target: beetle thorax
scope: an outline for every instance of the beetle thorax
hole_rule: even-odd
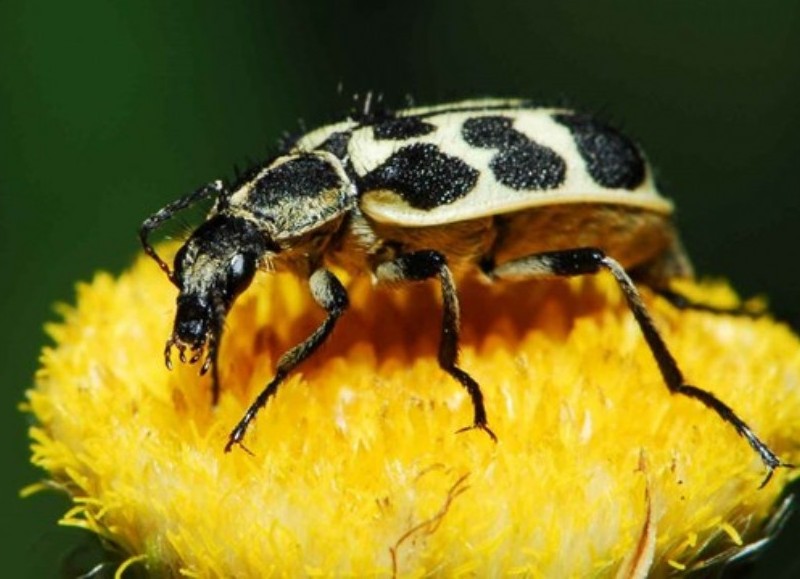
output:
[[[278,158],[231,194],[227,202],[228,211],[234,214],[247,215],[275,242],[283,246],[290,240],[303,240],[307,235],[328,229],[330,225],[338,222],[356,203],[356,187],[347,175],[339,159],[326,151],[298,152]]]

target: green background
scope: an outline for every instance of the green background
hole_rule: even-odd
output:
[[[41,477],[27,462],[26,418],[15,410],[33,376],[54,302],[74,300],[74,284],[103,269],[120,272],[138,251],[135,233],[142,219],[168,201],[267,154],[280,135],[336,119],[351,109],[351,95],[373,89],[391,105],[403,105],[409,96],[421,104],[478,96],[519,96],[564,103],[601,114],[640,140],[656,165],[665,193],[677,202],[684,239],[700,273],[728,276],[743,294],[769,294],[774,313],[800,326],[800,187],[796,176],[800,159],[800,9],[797,1],[549,2],[513,2],[462,0],[417,3],[340,0],[328,2],[104,2],[93,0],[75,3],[5,1],[0,6],[0,252],[2,347],[0,404],[5,473],[1,481],[4,575],[50,578],[99,561],[80,531],[56,528],[55,522],[67,503],[53,494],[18,500],[17,489]],[[755,576],[800,577],[799,526],[796,522],[755,569]]]

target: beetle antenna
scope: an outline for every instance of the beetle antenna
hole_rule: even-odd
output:
[[[173,284],[177,285],[170,267],[158,254],[148,240],[149,235],[163,223],[171,218],[178,212],[208,197],[221,194],[224,190],[222,180],[217,180],[167,205],[146,219],[142,224],[139,230],[139,237],[145,253],[155,260],[161,269],[168,277]]]

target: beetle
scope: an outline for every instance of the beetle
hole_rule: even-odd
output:
[[[475,270],[495,282],[523,278],[560,278],[609,272],[618,283],[670,392],[696,399],[728,423],[756,450],[767,470],[765,485],[776,467],[786,466],[731,407],[707,390],[688,384],[647,310],[634,281],[649,286],[679,307],[713,308],[692,302],[670,289],[671,279],[692,277],[692,269],[671,219],[673,204],[656,189],[652,169],[639,147],[622,133],[588,115],[566,109],[541,107],[524,100],[483,99],[395,111],[368,111],[303,135],[289,143],[282,153],[253,169],[229,188],[218,180],[171,203],[145,220],[139,230],[141,244],[179,290],[173,330],[164,350],[166,366],[172,368],[171,350],[177,348],[182,362],[196,363],[204,356],[201,374],[211,369],[214,402],[219,396],[220,380],[216,365],[224,321],[239,294],[248,287],[257,270],[285,269],[307,280],[312,297],[327,314],[319,328],[280,358],[274,374],[230,434],[224,451],[241,444],[250,425],[290,372],[321,347],[348,306],[348,291],[328,266],[335,265],[356,273],[368,272],[376,283],[391,284],[436,279],[441,287],[443,311],[438,365],[466,389],[474,411],[471,428],[478,428],[497,440],[489,425],[480,386],[458,363],[460,309],[455,280]],[[178,212],[205,198],[215,198],[211,212],[177,252],[171,269],[148,241],[150,233]]]

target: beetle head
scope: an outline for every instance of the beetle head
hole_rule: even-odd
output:
[[[177,348],[182,362],[195,363],[208,351],[201,372],[205,373],[212,363],[225,318],[236,297],[250,285],[260,260],[276,249],[254,224],[243,218],[218,214],[209,219],[195,231],[175,256],[173,280],[178,288],[177,307],[172,334],[167,341],[165,349],[165,359],[167,366],[171,368],[170,354],[173,346]]]

